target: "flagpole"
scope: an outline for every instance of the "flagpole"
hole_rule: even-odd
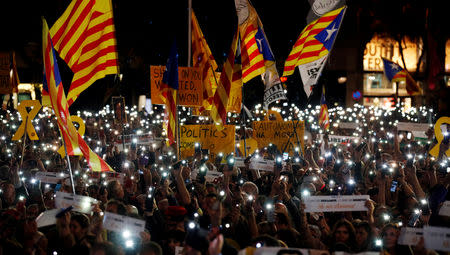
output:
[[[191,49],[192,31],[192,24],[191,26],[192,20],[192,0],[188,0],[188,53],[187,66],[190,67],[191,67]]]
[[[399,102],[399,82],[396,82],[394,83],[396,87],[395,99],[396,107],[398,106],[396,105],[400,105]]]
[[[22,169],[24,156],[26,144],[27,134],[27,129],[28,113],[25,118],[25,127],[24,138],[22,146],[22,152],[21,161],[19,169]],[[29,195],[29,193],[24,180],[21,179],[23,178],[20,178],[22,182],[24,188],[27,195],[28,197]]]
[[[75,195],[75,190],[73,178],[72,170],[69,156],[67,150],[66,143],[64,139],[64,137],[62,131],[58,128],[60,132],[61,136],[62,140],[61,138],[63,144],[66,157],[66,159],[68,163],[69,172],[70,178],[73,194]]]
[[[243,123],[242,125],[244,129],[244,137],[243,135],[244,141],[244,156],[246,159],[247,155],[246,137],[246,121],[245,116],[244,101],[244,87],[242,84],[241,89],[241,114],[243,114],[243,119],[242,117]]]

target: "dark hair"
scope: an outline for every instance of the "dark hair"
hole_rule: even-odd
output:
[[[71,220],[73,220],[77,222],[80,225],[82,229],[84,229],[88,228],[90,224],[89,219],[88,217],[83,214],[74,212],[76,213],[72,213],[71,218]]]
[[[127,212],[125,204],[117,200],[113,199],[110,200],[109,199],[106,206],[111,205],[116,205],[117,207],[117,213],[120,215],[126,215],[127,213]]]
[[[347,228],[347,229],[349,233],[349,237],[346,243],[345,244],[351,248],[351,251],[356,241],[356,232],[354,227],[352,224],[352,223],[345,219],[340,219],[342,220],[337,221],[334,226],[332,232],[333,244],[336,240],[335,239],[336,230],[341,227],[343,226],[343,227]]]
[[[142,246],[141,253],[149,252],[153,252],[156,255],[161,255],[163,254],[162,249],[159,244],[155,243],[157,242],[150,241]]]
[[[95,253],[95,251],[104,251],[104,254],[113,255],[119,255],[120,248],[119,250],[113,243],[109,242],[102,242],[100,243],[96,243],[92,246],[91,251],[93,253]]]

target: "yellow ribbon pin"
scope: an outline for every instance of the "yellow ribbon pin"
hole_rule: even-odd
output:
[[[80,117],[76,115],[71,115],[71,119],[73,123],[77,123],[79,126],[77,130],[80,135],[83,136],[85,133],[85,124],[81,117]],[[61,146],[58,150],[58,152],[61,156],[63,159],[66,155],[65,154],[64,146]],[[82,155],[81,151],[79,149],[76,153],[75,151],[75,155]]]
[[[431,149],[429,153],[433,156],[437,158],[439,154],[439,151],[440,145],[444,137],[443,133],[442,135],[441,125],[445,123],[448,124],[450,124],[450,117],[442,117],[438,119],[438,120],[435,124],[434,129],[436,138],[438,143]],[[448,156],[450,156],[450,149],[449,149],[444,153]]]
[[[24,100],[19,104],[18,109],[22,119],[22,122],[13,137],[12,140],[20,140],[24,134],[25,130],[26,129],[28,136],[30,140],[39,140],[39,138],[34,127],[32,123],[32,121],[35,117],[41,108],[41,103],[37,100]],[[32,109],[28,113],[27,107],[32,107]]]

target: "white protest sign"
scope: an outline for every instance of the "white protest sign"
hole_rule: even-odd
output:
[[[359,123],[353,122],[339,122],[338,125],[339,128],[346,129],[355,129],[359,127]]]
[[[357,138],[357,140],[361,139],[359,137],[349,136],[331,135],[329,135],[328,138],[330,143],[350,143],[356,140]]]
[[[251,169],[263,171],[273,171],[274,169],[274,160],[255,159],[253,158],[250,162],[249,168]]]
[[[132,236],[138,236],[139,234],[140,233],[145,231],[145,221],[143,220],[138,219],[126,216],[116,214],[108,212],[105,212],[103,220],[103,228],[104,228],[111,231],[124,233],[122,232],[127,231],[128,231],[131,237]]]
[[[439,215],[443,216],[447,216],[450,217],[450,201],[445,201],[439,211]]]
[[[260,248],[255,250],[253,254],[254,255],[264,255],[283,254],[297,254],[308,255],[308,249],[293,248],[273,247],[262,247]],[[283,252],[284,250],[285,252],[285,253]]]
[[[428,249],[432,249],[440,251],[445,251],[450,252],[450,228],[439,227],[425,226],[424,225],[423,232],[425,239],[425,248]]]
[[[246,159],[239,157],[235,157],[235,166],[238,167],[245,167],[245,165],[244,160]]]
[[[70,206],[73,206],[73,210],[79,212],[88,214],[92,211],[92,207],[93,205],[98,203],[99,202],[95,199],[87,196],[75,195],[71,193],[67,193],[61,192],[57,191],[59,192],[56,192],[55,202],[55,206],[58,208],[66,208]]]
[[[216,179],[222,177],[223,177],[223,173],[216,171],[207,171],[205,176],[205,180],[208,182],[212,182]]]
[[[305,212],[327,212],[350,211],[367,211],[367,207],[365,206],[365,202],[369,199],[369,195],[343,195],[339,196],[313,196],[305,197]]]
[[[398,122],[397,125],[397,130],[400,131],[420,131],[425,132],[430,128],[430,124],[426,123],[421,123],[403,122]]]
[[[56,224],[56,215],[62,210],[60,209],[51,209],[53,210],[48,210],[43,212],[36,218],[37,228],[43,227]]]
[[[38,180],[44,183],[55,184],[59,183],[61,180],[69,177],[68,175],[63,173],[49,172],[36,172],[35,177]]]
[[[417,245],[420,240],[421,237],[423,237],[423,229],[421,228],[416,228],[406,227],[402,227],[400,235],[398,239],[398,244],[403,245],[409,245],[413,246]]]

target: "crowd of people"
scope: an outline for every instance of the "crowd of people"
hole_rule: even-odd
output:
[[[21,121],[17,112],[4,110],[0,116],[0,175],[1,181],[0,254],[201,254],[235,254],[244,249],[268,247],[303,248],[332,252],[339,251],[353,253],[376,251],[386,254],[436,254],[441,252],[425,247],[423,238],[414,246],[399,245],[398,240],[402,227],[450,226],[450,217],[438,214],[443,203],[449,199],[450,169],[447,165],[448,135],[438,145],[433,131],[426,132],[427,138],[417,139],[410,132],[396,130],[398,121],[429,123],[433,111],[421,107],[407,112],[370,107],[336,108],[330,109],[330,128],[328,132],[318,125],[318,109],[310,106],[303,111],[287,105],[278,111],[288,120],[301,119],[305,121],[305,145],[288,157],[283,157],[283,149],[271,144],[246,155],[238,152],[211,159],[200,143],[192,156],[177,159],[176,151],[157,138],[164,138],[161,122],[163,117],[156,112],[137,112],[135,108],[127,109],[127,123],[118,123],[108,107],[96,113],[84,112],[77,113],[85,120],[86,130],[84,138],[92,149],[102,157],[122,178],[106,178],[105,174],[95,178],[85,159],[78,156],[70,156],[74,187],[69,177],[54,183],[43,183],[36,178],[37,172],[52,172],[69,174],[69,162],[57,152],[62,144],[56,120],[49,110],[44,110],[32,121],[40,140],[11,140]],[[336,212],[305,212],[305,197],[317,195],[369,195],[364,211]],[[60,208],[54,224],[38,228],[37,220],[40,214],[55,208],[55,192],[72,193],[74,188],[77,195],[88,196],[96,200],[87,213],[76,212],[72,207]],[[103,228],[103,218],[106,212],[127,216],[145,221],[145,230],[139,233],[123,233]],[[273,171],[262,171],[250,168],[250,161],[256,157],[275,160]],[[128,145],[122,134],[130,136],[148,134],[152,142],[145,144],[131,138]],[[356,138],[350,141],[334,143],[328,139],[332,135],[348,135]],[[185,123],[207,123],[209,119],[184,115]],[[339,122],[358,123],[358,128],[351,130],[341,129]],[[250,124],[247,132],[237,132],[236,141],[251,137]],[[256,109],[248,122],[262,118],[266,112]],[[437,144],[440,154],[435,158],[428,153]],[[216,179],[206,178],[207,171],[220,173]],[[240,120],[238,115],[229,115],[231,122]],[[238,157],[244,158],[244,165],[235,164]]]

